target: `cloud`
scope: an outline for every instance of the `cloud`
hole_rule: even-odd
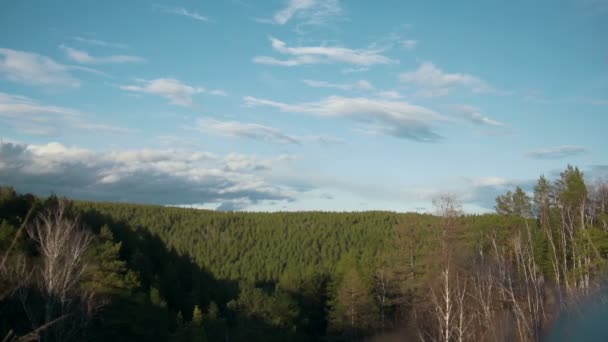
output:
[[[413,49],[417,46],[418,42],[417,40],[408,39],[406,40],[401,41],[401,45],[405,48],[409,50]]]
[[[310,87],[321,88],[330,88],[344,90],[373,90],[374,86],[369,82],[365,80],[360,80],[354,83],[339,84],[322,81],[318,81],[307,79],[301,81]]]
[[[257,56],[253,58],[254,63],[283,66],[295,66],[311,64],[328,63],[343,63],[361,66],[369,66],[379,64],[389,64],[397,62],[381,54],[383,50],[373,49],[357,49],[357,50],[341,47],[312,46],[294,47],[288,47],[286,43],[280,40],[271,37],[270,39],[273,49],[278,52],[292,57],[289,59],[279,59],[267,56]]]
[[[456,110],[460,112],[466,119],[475,124],[483,126],[487,126],[500,127],[504,126],[504,123],[491,119],[487,117],[480,113],[478,109],[472,106],[466,105],[462,105],[460,106],[456,106]]]
[[[297,157],[293,155],[287,154],[282,154],[277,157],[278,162],[279,161],[292,161],[297,159]]]
[[[588,149],[586,147],[574,145],[562,145],[562,146],[540,149],[531,151],[526,153],[526,157],[533,159],[559,159],[577,156],[588,152]]]
[[[399,92],[390,90],[392,91],[380,91],[376,93],[377,95],[378,96],[385,99],[393,100],[397,100],[402,98],[403,97]]]
[[[58,143],[51,143],[39,145],[0,141],[0,183],[13,185],[20,191],[46,195],[52,192],[78,199],[122,201],[161,204],[199,204],[238,201],[253,203],[270,200],[291,200],[293,192],[288,188],[269,184],[260,176],[249,170],[257,168],[255,162],[244,163],[242,156],[230,155],[225,158],[214,158],[204,153],[194,153],[190,151],[168,150],[151,150],[147,149],[103,152],[97,152],[76,147],[68,147]]]
[[[248,201],[226,201],[219,205],[215,210],[217,211],[230,212],[235,211],[239,211],[247,208],[251,203]]]
[[[145,62],[144,58],[138,56],[128,55],[114,55],[95,57],[84,51],[75,49],[64,45],[60,45],[60,48],[65,52],[69,59],[78,63],[85,64],[101,64],[108,63],[112,64]]]
[[[204,22],[209,22],[209,18],[203,15],[193,11],[190,11],[182,7],[169,8],[160,6],[161,9],[167,13],[183,16],[199,21]]]
[[[436,142],[442,138],[435,130],[434,123],[448,120],[445,117],[427,108],[400,101],[393,101],[381,99],[371,99],[359,97],[351,98],[336,96],[328,97],[320,101],[296,104],[290,104],[248,96],[244,98],[246,106],[263,106],[272,107],[284,112],[302,113],[324,117],[341,117],[368,124],[368,133],[381,134],[421,142]]]
[[[42,104],[28,97],[0,92],[0,121],[5,123],[24,133],[36,135],[46,135],[55,134],[68,128],[79,130],[101,131],[113,133],[126,133],[131,131],[125,128],[91,122],[87,115],[74,109],[64,107]]]
[[[204,93],[207,89],[200,87],[187,85],[176,79],[168,78],[158,78],[151,80],[139,80],[137,81],[143,85],[126,85],[120,86],[121,89],[132,92],[153,94],[161,96],[169,100],[171,104],[189,107],[193,105],[192,97],[197,94]]]
[[[482,80],[472,75],[461,73],[446,73],[437,67],[433,63],[427,62],[423,62],[418,69],[414,71],[401,73],[399,76],[401,82],[414,85],[419,89],[418,93],[423,96],[440,96],[447,95],[454,87],[465,87],[476,93],[486,93],[496,91]]]
[[[326,145],[338,144],[345,142],[341,139],[328,136],[312,135],[307,135],[299,136],[286,134],[276,128],[254,123],[248,123],[236,121],[222,121],[214,119],[199,119],[196,123],[196,127],[199,131],[229,137],[241,138],[271,143],[282,144],[292,144],[315,143]]]
[[[315,0],[289,0],[287,7],[286,7],[279,11],[274,15],[274,21],[278,24],[282,25],[288,22],[297,12],[309,9],[315,5]]]
[[[114,43],[108,42],[101,40],[89,38],[79,37],[81,36],[76,36],[71,38],[73,39],[73,40],[78,42],[96,46],[115,48],[118,48],[123,49],[128,48],[128,45],[120,43]]]
[[[279,130],[275,128],[253,123],[246,123],[235,121],[221,121],[213,119],[199,119],[197,122],[197,128],[201,131],[225,136],[243,138],[267,142],[282,144],[299,144],[300,140],[297,138],[283,133]]]
[[[495,205],[495,200],[497,196],[505,193],[509,190],[513,190],[516,185],[515,182],[499,177],[492,176],[469,179],[465,179],[464,187],[459,188],[458,196],[463,203],[475,205],[490,212],[494,211]]]
[[[469,179],[470,183],[475,187],[485,187],[490,186],[497,187],[504,186],[510,184],[508,180],[504,178],[494,176],[491,176],[487,177],[483,177],[473,178]]]
[[[219,89],[217,89],[209,92],[209,94],[219,96],[228,96],[227,92],[223,90]]]
[[[292,19],[296,18],[300,19],[300,25],[324,25],[329,18],[342,15],[342,9],[339,0],[288,0],[286,6],[280,10],[276,12],[271,20],[267,19],[257,19],[257,21],[265,23],[272,23],[280,25],[284,25]]]
[[[60,64],[48,57],[34,53],[14,50],[4,48],[0,48],[0,74],[12,81],[29,85],[52,86],[80,87],[80,81],[72,76],[69,71],[72,67]]]
[[[267,170],[271,168],[272,160],[263,160],[256,157],[237,153],[231,153],[226,156],[222,160],[224,164],[224,169],[228,171],[256,171]]]
[[[371,69],[368,67],[356,67],[354,68],[345,68],[340,71],[344,74],[346,74],[357,73],[369,71]]]
[[[344,139],[328,136],[310,135],[306,135],[308,136],[303,136],[299,137],[299,140],[303,142],[309,142],[318,143],[322,145],[327,145],[325,146],[347,143]]]

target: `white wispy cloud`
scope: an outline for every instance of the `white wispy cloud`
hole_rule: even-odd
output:
[[[294,192],[283,186],[269,184],[257,171],[269,169],[277,158],[261,159],[250,156],[231,154],[221,157],[214,157],[210,154],[198,151],[145,149],[105,151],[99,152],[77,147],[70,147],[54,142],[43,144],[25,144],[0,140],[0,179],[14,186],[21,191],[44,195],[53,192],[71,197],[85,199],[123,201],[164,204],[192,204],[221,203],[225,201],[243,201],[249,203],[271,200],[291,200]]]
[[[418,42],[419,41],[411,39],[408,39],[401,41],[401,45],[405,48],[409,50],[413,49],[417,46]]]
[[[299,144],[300,140],[293,136],[286,134],[275,128],[259,124],[251,123],[247,123],[236,121],[221,121],[213,119],[199,119],[197,122],[197,128],[204,132],[226,136],[243,138],[281,144]]]
[[[289,59],[279,59],[267,56],[257,56],[253,58],[254,63],[283,66],[296,66],[309,64],[330,63],[343,63],[361,66],[370,66],[380,64],[389,64],[397,62],[383,55],[381,49],[352,49],[336,46],[332,47],[326,46],[310,46],[290,47],[284,42],[278,39],[271,37],[270,39],[273,49],[281,54],[291,56]]]
[[[560,159],[577,156],[588,152],[587,148],[583,146],[573,145],[564,145],[555,147],[544,148],[531,151],[525,154],[527,158],[538,159]]]
[[[273,19],[256,19],[256,21],[264,23],[271,23],[280,25],[284,25],[294,18],[299,19],[299,25],[325,25],[330,18],[342,16],[344,14],[339,0],[288,0],[283,8],[276,12],[272,18]]]
[[[97,64],[112,63],[116,64],[123,63],[130,63],[145,62],[146,60],[142,57],[130,55],[119,55],[97,56],[93,56],[85,51],[80,50],[69,47],[70,46],[60,45],[60,47],[66,54],[69,59],[82,64]]]
[[[315,0],[289,0],[287,6],[279,11],[274,15],[274,21],[278,24],[282,25],[288,22],[294,15],[300,11],[307,10],[315,5]]]
[[[509,184],[509,180],[506,179],[501,177],[493,176],[486,176],[488,177],[467,178],[474,187],[487,187],[491,186],[495,187],[502,186]]]
[[[398,76],[401,82],[417,86],[419,95],[428,96],[440,96],[448,94],[454,87],[465,87],[476,93],[485,93],[496,91],[484,81],[472,75],[463,73],[447,73],[440,69],[430,62],[423,62],[417,70],[402,73]]]
[[[207,119],[198,119],[196,123],[196,129],[204,133],[215,134],[222,136],[240,138],[279,144],[292,144],[315,143],[326,145],[339,144],[345,142],[341,139],[328,136],[312,135],[293,135],[285,133],[274,127],[264,125],[255,123],[251,123],[236,121],[223,121],[209,118]]]
[[[348,67],[350,68],[345,68],[340,71],[344,74],[346,74],[359,73],[368,71],[371,69],[368,67]]]
[[[377,95],[378,96],[385,99],[393,100],[397,100],[403,98],[403,97],[399,92],[392,90],[388,90],[384,91],[380,91],[376,93]]]
[[[177,79],[169,78],[159,78],[151,80],[138,80],[139,85],[126,85],[120,86],[121,89],[132,92],[153,94],[161,96],[169,100],[171,104],[189,107],[193,105],[192,97],[197,94],[203,93],[207,90],[203,87],[193,86],[183,83]]]
[[[73,40],[78,42],[96,46],[115,48],[125,49],[128,48],[128,45],[120,43],[114,43],[101,40],[97,39],[81,37],[82,36],[75,36],[71,38],[73,39]]]
[[[353,83],[333,83],[329,82],[306,79],[301,81],[310,87],[319,88],[330,88],[344,90],[373,90],[374,86],[369,82],[365,80],[360,80]]]
[[[347,142],[343,139],[329,136],[311,135],[308,135],[304,136],[299,136],[298,139],[302,142],[304,143],[308,142],[317,143],[323,145],[330,145],[343,144]]]
[[[372,99],[360,97],[351,98],[336,96],[329,97],[317,102],[291,104],[248,96],[244,98],[246,106],[265,106],[275,108],[284,112],[302,113],[324,117],[341,117],[361,122],[367,124],[369,132],[388,135],[420,142],[436,142],[442,138],[435,130],[434,123],[448,120],[445,117],[427,108],[415,105],[402,101],[394,101],[382,99]]]
[[[479,125],[492,126],[497,127],[504,126],[504,123],[497,121],[486,116],[481,113],[479,109],[473,106],[467,105],[458,105],[460,106],[455,106],[456,110],[460,112],[466,119],[475,124]]]
[[[80,81],[71,75],[70,70],[76,68],[61,64],[48,57],[36,53],[0,48],[0,74],[12,81],[29,85],[54,86],[80,87]]]
[[[124,133],[131,131],[125,128],[93,122],[90,116],[77,110],[65,107],[43,104],[35,100],[25,96],[4,93],[0,92],[0,121],[5,123],[24,133],[36,135],[47,135],[54,134],[67,129],[97,131],[102,131],[114,133]]]
[[[186,17],[199,21],[204,22],[209,22],[209,18],[208,17],[194,11],[187,10],[186,8],[180,7],[174,7],[172,8],[160,6],[161,9],[166,12],[169,13]]]
[[[220,89],[217,89],[209,91],[209,94],[219,96],[228,96],[228,93],[225,91]]]

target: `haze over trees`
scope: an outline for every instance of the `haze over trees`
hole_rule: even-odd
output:
[[[389,212],[335,213],[311,212],[289,213],[233,213],[144,205],[74,201],[50,197],[45,199],[15,192],[11,187],[0,187],[0,335],[6,341],[109,341],[348,341],[367,340],[448,341],[539,341],[552,333],[569,317],[584,311],[586,300],[601,298],[608,257],[608,185],[587,183],[580,169],[569,166],[554,181],[541,176],[531,194],[518,187],[496,198],[496,214],[464,215],[456,198],[446,195],[435,200],[435,214],[401,214]]]

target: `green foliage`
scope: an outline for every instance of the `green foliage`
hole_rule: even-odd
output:
[[[16,229],[10,223],[5,220],[0,220],[0,250],[3,251],[7,249],[10,245],[13,239],[14,235]]]
[[[219,313],[220,315],[219,308],[215,302],[213,301],[212,301],[209,306],[207,313],[207,318],[211,320],[215,320],[219,318]]]
[[[550,204],[552,188],[550,182],[542,175],[539,179],[536,184],[534,188],[534,203],[536,207],[539,212],[544,208],[548,208]]]
[[[203,322],[203,315],[201,310],[199,306],[197,305],[194,306],[192,317],[192,324],[199,326],[201,326]]]
[[[128,269],[125,261],[120,260],[120,256],[121,242],[114,242],[113,235],[108,226],[103,226],[100,232],[96,237],[96,243],[89,249],[88,262],[89,266],[87,269],[86,280],[83,285],[88,291],[102,297],[106,297],[114,295],[121,295],[128,296],[135,289],[139,286],[138,277],[136,273]]]
[[[344,253],[353,250],[375,256],[393,234],[393,227],[399,217],[416,216],[411,214],[405,215],[386,212],[344,213],[323,213],[319,212],[297,213],[229,213],[190,209],[124,204],[79,202],[75,205],[85,213],[88,222],[98,225],[120,221],[122,228],[133,230],[138,235],[145,232],[159,238],[166,247],[180,255],[187,255],[199,267],[210,272],[216,279],[224,279],[277,282],[288,269],[299,270],[313,269],[320,272],[331,272]],[[142,268],[153,268],[142,260]]]
[[[263,289],[255,287],[252,283],[242,283],[241,290],[238,299],[230,304],[230,309],[235,310],[246,316],[260,320],[272,326],[287,327],[291,327],[295,326],[299,313],[298,305],[294,299],[286,292],[279,289],[274,290],[271,294],[266,293]]]
[[[431,286],[440,260],[441,218],[429,215],[382,212],[343,213],[315,212],[287,213],[231,213],[157,206],[111,203],[75,202],[71,208],[94,233],[94,239],[86,257],[87,265],[85,280],[81,285],[102,307],[84,333],[91,341],[204,341],[208,340],[253,341],[294,341],[356,339],[393,327],[401,326],[410,309],[425,298],[420,294]],[[462,270],[475,270],[475,259],[491,252],[491,238],[510,249],[512,237],[530,230],[535,259],[548,281],[553,276],[552,253],[547,237],[552,237],[561,249],[557,228],[560,220],[558,202],[568,210],[578,210],[588,195],[582,173],[576,168],[568,167],[554,184],[542,176],[535,187],[533,202],[539,221],[532,219],[532,199],[519,187],[496,199],[496,210],[500,215],[471,215],[455,219],[449,231],[453,262]],[[18,195],[13,189],[0,187],[0,250],[5,250],[30,207],[48,205],[57,198],[40,201],[29,195]],[[577,231],[573,244],[581,246],[578,252],[592,260],[592,267],[599,272],[608,257],[608,234],[605,227],[606,213],[601,212],[589,222],[586,229]],[[14,321],[27,319],[25,313],[15,308],[17,301],[1,302],[0,309],[9,308],[0,318],[0,334],[15,326]],[[16,249],[36,263],[38,257],[25,234]],[[558,257],[568,261],[573,257],[566,253]]]
[[[330,320],[332,329],[338,331],[343,331],[348,335],[355,336],[359,335],[374,326],[376,319],[376,313],[375,306],[373,302],[371,288],[364,280],[356,269],[349,269],[342,277],[337,284],[331,305]]]
[[[164,308],[167,304],[160,294],[159,290],[155,287],[150,288],[150,302],[154,305]]]
[[[561,202],[566,206],[572,208],[576,208],[580,206],[587,197],[587,189],[584,181],[583,174],[578,168],[570,165],[560,174],[560,178],[556,182],[556,187],[559,195],[558,196]]]
[[[531,198],[525,193],[521,187],[517,186],[514,192],[508,191],[505,195],[501,195],[496,198],[496,213],[503,215],[510,215],[529,218],[532,217],[532,209]]]

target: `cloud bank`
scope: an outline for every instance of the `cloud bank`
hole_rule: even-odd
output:
[[[222,158],[203,152],[189,152],[174,150],[152,150],[148,149],[104,152],[97,152],[76,147],[68,147],[58,143],[51,143],[39,145],[0,141],[0,183],[13,185],[20,191],[44,195],[54,192],[58,194],[81,199],[123,201],[159,204],[197,204],[230,202],[253,203],[271,200],[292,200],[292,193],[289,189],[268,183],[254,171],[268,168],[271,162],[241,155],[232,154]]]

